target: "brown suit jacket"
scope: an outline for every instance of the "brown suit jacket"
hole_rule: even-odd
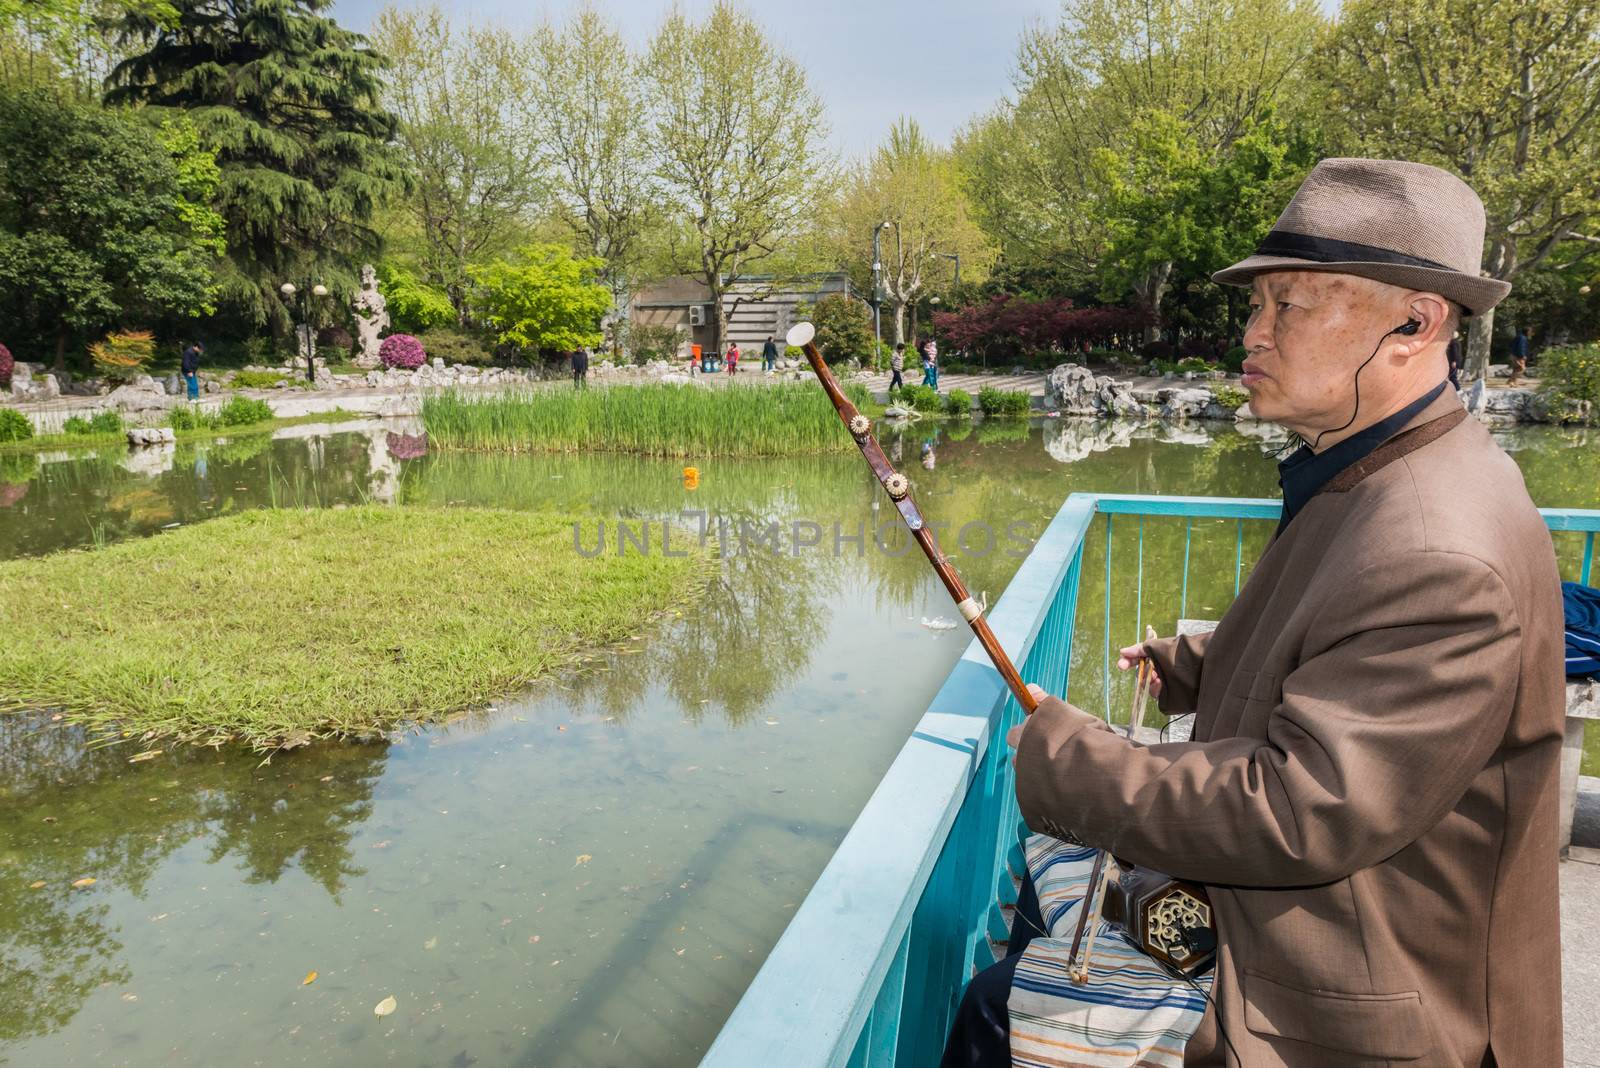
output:
[[[1481,1065],[1556,1066],[1562,1058],[1556,822],[1559,753],[1563,730],[1562,607],[1552,542],[1513,463],[1448,390],[1399,433],[1328,483],[1270,545],[1213,635],[1158,641],[1151,650],[1164,683],[1163,710],[1195,710],[1194,741],[1142,746],[1056,698],[1044,702],[1026,724],[1016,758],[1018,799],[1029,827],[1108,848],[1118,857],[1209,885],[1220,938],[1214,1001],[1188,1048],[1186,1064],[1233,1064],[1216,1019],[1246,1066]]]

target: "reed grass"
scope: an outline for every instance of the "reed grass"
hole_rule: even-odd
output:
[[[421,412],[431,447],[467,451],[560,451],[605,450],[664,456],[771,456],[852,450],[855,446],[823,390],[813,382],[711,387],[688,385],[616,385],[586,390],[548,389],[471,396],[453,390],[424,398]],[[865,387],[852,383],[843,388],[860,407],[871,400]]]
[[[128,740],[130,754],[180,740],[211,744],[235,739],[264,750],[329,737],[358,737],[484,705],[637,633],[652,616],[696,597],[713,566],[708,552],[685,537],[686,556],[630,553],[583,557],[573,549],[575,515],[458,508],[356,506],[333,510],[254,510],[131,541],[0,563],[0,633],[7,635],[0,670],[0,708],[55,708],[99,738]]]

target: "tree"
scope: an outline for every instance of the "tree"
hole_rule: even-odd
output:
[[[619,30],[591,8],[580,8],[563,27],[546,25],[536,33],[530,55],[540,135],[552,162],[554,190],[564,222],[571,227],[584,251],[603,260],[602,279],[611,290],[618,309],[641,258],[645,236],[655,216],[646,106],[637,63],[628,51]]]
[[[836,360],[850,358],[872,359],[873,337],[871,311],[867,304],[857,298],[842,293],[825,296],[808,306],[802,305],[796,309],[798,319],[811,321],[816,330],[815,339],[818,348],[826,358]]]
[[[1351,0],[1318,56],[1329,123],[1362,152],[1436,164],[1462,177],[1482,198],[1487,213],[1484,273],[1508,281],[1551,260],[1561,247],[1585,246],[1568,263],[1600,253],[1600,237],[1590,232],[1600,209],[1600,3],[1595,0]],[[1467,377],[1486,374],[1494,319],[1493,312],[1468,319]]]
[[[39,89],[0,88],[0,317],[36,345],[53,342],[57,369],[63,368],[68,341],[96,336],[113,325],[132,325],[166,314],[193,315],[208,311],[217,254],[216,217],[186,197],[186,191],[203,197],[207,183],[203,153],[196,159],[181,130],[157,131],[136,115],[106,109]]]
[[[108,100],[181,110],[191,117],[204,142],[215,148],[221,175],[216,204],[226,223],[230,268],[223,277],[223,297],[256,323],[270,322],[280,336],[289,333],[289,311],[278,298],[278,286],[286,279],[322,278],[337,295],[354,292],[360,263],[376,255],[379,241],[369,222],[377,205],[407,180],[391,146],[397,120],[380,106],[382,58],[359,36],[320,14],[331,0],[173,0],[179,16],[170,24],[142,12],[131,12],[120,22],[124,39],[145,49],[114,67]]]
[[[498,260],[487,265],[468,268],[477,288],[474,298],[482,321],[496,333],[499,342],[525,349],[566,351],[598,344],[602,338],[598,323],[610,305],[610,292],[595,281],[604,264],[597,258],[575,258],[568,249],[556,244],[533,244],[520,249],[517,262]]]
[[[420,281],[402,266],[386,260],[376,269],[393,327],[397,331],[413,333],[460,322],[458,309],[444,291]]]
[[[177,12],[171,0],[0,0],[0,77],[15,84],[58,82],[83,95],[98,95],[100,82],[119,56],[114,37],[106,29],[114,21],[132,12],[165,24],[176,19]]]
[[[1095,180],[1101,188],[1105,243],[1097,272],[1104,294],[1113,299],[1131,291],[1147,322],[1161,318],[1160,292],[1186,292],[1198,282],[1205,305],[1228,313],[1207,316],[1206,329],[1232,332],[1237,292],[1230,287],[1218,302],[1215,288],[1206,283],[1211,273],[1250,254],[1268,230],[1296,186],[1316,161],[1316,144],[1301,131],[1287,129],[1268,113],[1250,122],[1241,135],[1219,153],[1207,153],[1179,116],[1164,110],[1150,110],[1132,120],[1124,147],[1098,149],[1093,161]],[[1202,325],[1192,312],[1187,325]]]
[[[833,243],[840,260],[850,265],[853,278],[862,291],[871,291],[872,277],[869,234],[884,221],[893,224],[882,232],[881,286],[892,307],[893,342],[906,342],[906,311],[929,289],[947,287],[953,279],[955,259],[958,255],[968,281],[982,281],[997,251],[969,214],[966,199],[950,156],[929,143],[914,120],[902,119],[893,126],[885,143],[850,178],[834,218]]]
[[[443,289],[463,324],[467,312],[468,264],[509,248],[543,195],[540,173],[541,141],[533,127],[533,89],[528,50],[507,31],[485,27],[454,31],[445,13],[436,6],[420,9],[385,9],[375,22],[375,45],[391,64],[384,101],[398,117],[397,146],[416,182],[404,204],[422,233],[421,265],[427,282]]]
[[[769,264],[780,245],[802,228],[814,206],[814,173],[823,165],[819,143],[825,135],[821,102],[808,86],[801,65],[779,51],[754,21],[725,0],[719,0],[702,23],[693,23],[680,11],[671,12],[651,43],[645,62],[645,89],[652,127],[652,149],[665,198],[687,221],[693,237],[694,272],[707,284],[716,318],[716,346],[726,337],[728,312],[723,296],[739,278]]]
[[[1142,118],[1156,112],[1174,116],[1200,156],[1214,164],[1272,108],[1291,127],[1307,112],[1304,70],[1322,20],[1311,0],[1247,0],[1223,5],[1201,0],[1076,0],[1060,25],[1027,32],[1019,51],[1015,98],[965,132],[957,147],[978,218],[1014,259],[1060,263],[1081,277],[1099,270],[1108,240],[1101,150],[1129,155]],[[1128,280],[1147,308],[1159,308],[1173,270],[1165,259],[1148,259],[1141,278]],[[1157,183],[1146,193],[1159,199],[1165,178],[1152,170],[1144,175]]]

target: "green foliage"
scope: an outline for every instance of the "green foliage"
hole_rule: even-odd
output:
[[[213,150],[220,174],[216,204],[225,221],[229,268],[222,274],[220,298],[257,323],[272,321],[279,336],[289,333],[289,312],[277,289],[285,278],[321,277],[337,294],[354,289],[353,267],[376,254],[380,242],[370,224],[375,208],[408,179],[390,145],[397,121],[381,105],[383,60],[361,38],[322,13],[326,0],[295,0],[218,4],[210,0],[171,0],[175,20],[136,10],[125,13],[117,28],[131,54],[111,70],[107,100],[181,112],[192,121],[200,142]]]
[[[195,405],[180,405],[169,410],[166,417],[167,425],[175,430],[185,431],[199,429],[213,429],[220,425],[220,420],[215,412],[206,411]]]
[[[634,325],[630,331],[628,341],[629,352],[635,363],[644,363],[653,359],[671,360],[677,358],[683,335],[677,327],[668,325]]]
[[[415,336],[428,355],[442,358],[449,364],[465,363],[485,366],[493,361],[493,344],[487,340],[469,332],[442,326]]]
[[[1112,244],[1098,270],[1104,296],[1117,298],[1131,290],[1146,297],[1145,309],[1154,311],[1147,297],[1174,282],[1205,279],[1212,271],[1249,254],[1270,227],[1288,193],[1316,161],[1316,149],[1303,128],[1293,128],[1264,114],[1253,121],[1243,135],[1218,154],[1207,148],[1205,132],[1193,128],[1177,109],[1145,111],[1129,128],[1130,142],[1119,149],[1102,148],[1095,155],[1100,180],[1110,193],[1103,208]],[[1208,295],[1212,309],[1220,305],[1213,290]],[[1194,310],[1184,324],[1193,323]]]
[[[226,255],[225,219],[212,207],[221,179],[221,171],[217,164],[215,151],[203,144],[197,129],[187,117],[162,120],[156,136],[173,160],[176,173],[178,194],[174,199],[178,216],[188,228],[195,245],[218,257]]]
[[[133,113],[103,108],[44,90],[20,90],[0,84],[0,322],[38,348],[63,347],[74,338],[92,337],[116,323],[197,314],[209,307],[215,253],[187,198],[184,172],[147,122]]]
[[[1242,365],[1248,355],[1248,350],[1242,346],[1233,346],[1224,352],[1220,360],[1221,366],[1225,369],[1238,374],[1242,369]]]
[[[979,406],[985,415],[1006,417],[1025,416],[1029,413],[1031,406],[1029,393],[1022,391],[1008,391],[985,386],[978,391]]]
[[[32,437],[34,433],[32,423],[23,413],[12,408],[0,408],[0,443],[12,442],[26,440]]]
[[[919,384],[909,384],[889,390],[889,400],[891,404],[896,404],[926,413],[938,412],[944,409],[944,399],[933,387]]]
[[[486,451],[534,451],[605,450],[674,456],[771,456],[854,449],[853,442],[824,393],[813,384],[777,383],[712,389],[683,385],[616,385],[590,390],[547,390],[470,395],[452,390],[423,397],[422,418],[432,448]],[[844,389],[858,405],[866,403],[866,391],[854,382]]]
[[[416,334],[434,328],[456,326],[458,319],[456,309],[445,291],[420,281],[402,266],[386,260],[378,269],[380,286],[395,332]]]
[[[427,281],[417,299],[404,299],[398,311],[387,282],[384,289],[396,331],[416,334],[436,326],[456,325],[467,304],[468,265],[505,252],[514,243],[546,192],[539,165],[553,146],[528,128],[535,112],[530,49],[506,29],[480,24],[460,26],[439,6],[408,8],[390,5],[378,15],[373,28],[375,46],[388,60],[386,101],[398,118],[395,147],[415,181],[409,194],[395,203],[414,238],[409,244]],[[442,302],[449,317],[418,304]]]
[[[1222,407],[1232,411],[1247,403],[1249,399],[1248,390],[1216,382],[1210,384],[1210,390],[1216,402]]]
[[[971,414],[972,406],[972,395],[967,391],[953,388],[947,394],[945,400],[945,410],[947,414],[954,416],[967,416]]]
[[[68,417],[63,424],[61,432],[69,436],[97,436],[120,435],[125,427],[119,412],[109,409],[98,412],[91,417],[75,416]]]
[[[477,287],[473,298],[483,322],[494,331],[499,342],[525,349],[565,351],[598,345],[603,336],[598,321],[611,306],[611,293],[594,281],[603,263],[597,258],[576,259],[566,247],[553,244],[532,244],[520,248],[517,262],[498,260],[487,265],[468,268]]]
[[[1600,408],[1600,344],[1592,343],[1584,345],[1553,347],[1541,352],[1539,362],[1543,390],[1558,410],[1586,402],[1591,409]]]
[[[1217,369],[1204,360],[1194,357],[1187,357],[1181,360],[1157,359],[1152,361],[1162,374],[1204,373]]]
[[[234,395],[217,411],[217,417],[221,426],[233,427],[268,421],[274,418],[270,405],[263,400]]]
[[[149,331],[126,331],[109,333],[104,339],[91,345],[89,351],[94,367],[102,376],[112,381],[125,381],[142,372],[155,355],[155,344],[153,334]]]
[[[263,371],[241,370],[234,373],[232,381],[232,385],[237,388],[250,389],[269,389],[276,388],[287,380],[282,373],[274,371]]]
[[[870,308],[865,302],[845,294],[830,294],[811,304],[800,304],[796,310],[796,318],[810,321],[816,329],[815,343],[825,359],[831,362],[852,358],[867,359],[872,350],[873,343],[872,318]]]

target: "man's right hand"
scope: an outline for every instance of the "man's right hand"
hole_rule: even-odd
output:
[[[1124,671],[1134,668],[1140,661],[1150,659],[1145,646],[1142,642],[1136,645],[1122,648],[1117,663],[1118,669]],[[1155,673],[1155,661],[1150,661],[1151,678],[1149,691],[1151,696],[1159,698],[1162,687],[1162,682],[1159,675]]]

